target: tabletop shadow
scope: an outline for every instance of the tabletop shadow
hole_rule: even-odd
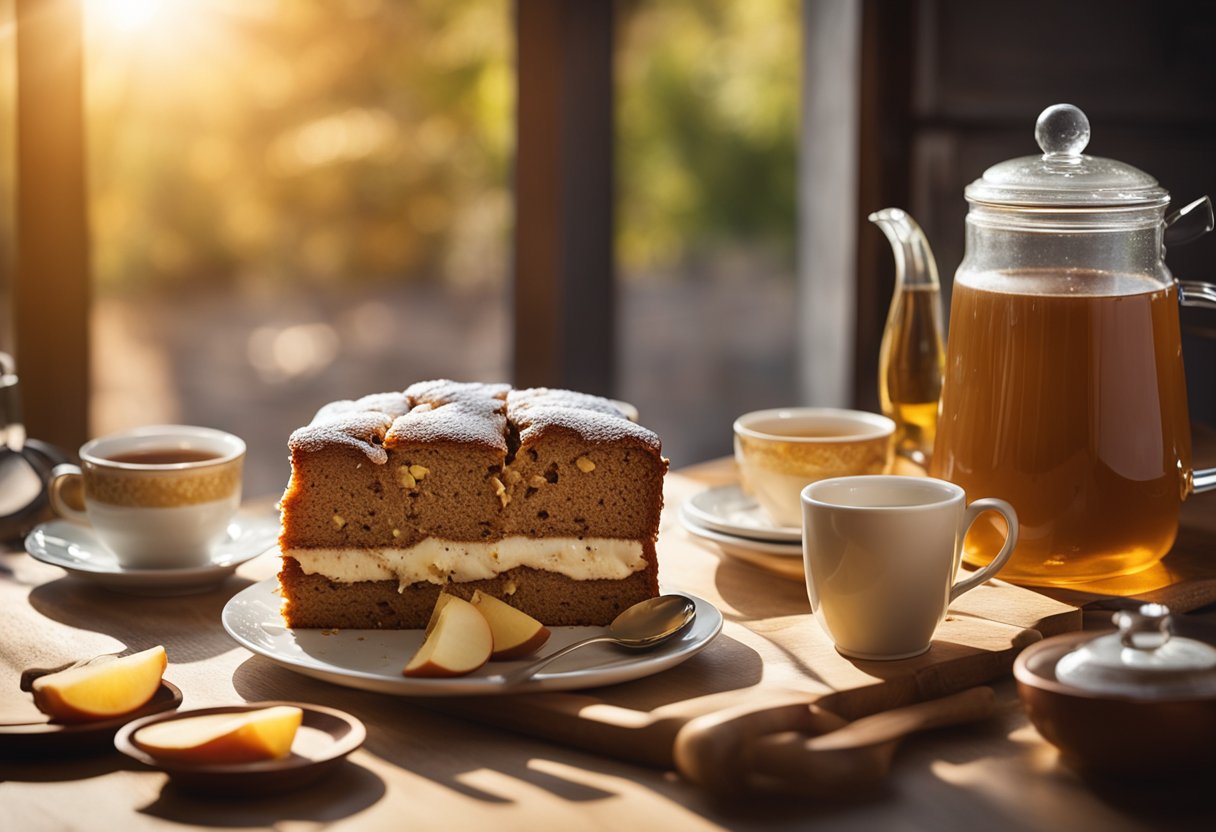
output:
[[[295,791],[255,796],[227,796],[187,790],[167,780],[156,800],[138,810],[142,814],[183,824],[225,828],[271,828],[285,821],[299,820],[322,825],[346,818],[368,809],[384,797],[387,791],[383,780],[371,770],[345,759],[327,776]]]
[[[537,748],[521,742],[518,734],[492,727],[478,727],[477,754],[454,753],[451,739],[468,733],[472,723],[432,711],[408,698],[344,688],[302,676],[255,655],[235,668],[232,685],[239,695],[250,701],[291,698],[343,709],[363,721],[368,731],[363,750],[413,775],[423,777],[467,797],[488,803],[511,804],[516,798],[484,789],[470,782],[469,775],[487,768],[544,790],[566,801],[582,802],[615,797],[613,793],[533,768],[529,764],[537,755]],[[491,709],[494,705],[493,698],[482,698]]]
[[[763,660],[756,650],[728,635],[720,634],[704,650],[676,667],[662,672],[662,684],[652,684],[653,676],[622,684],[582,691],[598,697],[611,704],[643,711],[649,711],[697,697],[750,688],[759,683],[763,675]]]
[[[241,576],[232,576],[218,587],[208,592],[185,596],[140,596],[117,593],[81,580],[65,577],[36,586],[29,592],[29,603],[41,615],[75,629],[102,633],[122,641],[132,652],[161,644],[169,651],[172,663],[186,663],[206,660],[232,650],[233,642],[217,624],[223,608],[230,598],[253,582]]]
[[[75,752],[58,751],[53,753],[45,753],[26,751],[16,754],[0,756],[0,782],[50,783],[86,780],[124,770],[135,771],[142,770],[141,766],[119,753],[111,746],[108,750],[104,748]]]
[[[1200,767],[1189,771],[1164,771],[1138,770],[1133,773],[1116,775],[1102,774],[1074,767],[1062,758],[1057,764],[1071,770],[1099,799],[1118,810],[1135,816],[1160,827],[1195,817],[1212,818],[1212,769]]]
[[[775,575],[753,566],[720,556],[714,578],[715,588],[722,600],[746,619],[759,619],[809,613],[810,607],[805,584]]]

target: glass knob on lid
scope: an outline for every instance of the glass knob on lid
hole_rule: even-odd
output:
[[[1045,109],[1036,121],[1034,136],[1043,154],[1010,159],[988,168],[981,178],[967,186],[964,193],[969,202],[1011,208],[1047,208],[1116,209],[1165,206],[1169,201],[1169,195],[1152,176],[1128,164],[1083,153],[1091,139],[1090,121],[1082,110],[1072,104],[1055,104]]]
[[[1062,657],[1056,665],[1056,677],[1060,681],[1086,691],[1138,699],[1172,699],[1216,696],[1216,649],[1198,640],[1173,636],[1169,608],[1159,604],[1146,604],[1134,611],[1120,611],[1112,617],[1119,630],[1085,643]]]
[[[1044,159],[1057,159],[1076,164],[1081,161],[1082,154],[1090,139],[1090,127],[1088,118],[1080,109],[1070,104],[1056,104],[1044,110],[1037,119],[1035,130],[1035,138],[1044,155]]]

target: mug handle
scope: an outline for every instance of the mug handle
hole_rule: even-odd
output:
[[[70,479],[81,480],[82,476],[81,468],[73,464],[65,463],[56,466],[52,469],[48,487],[49,500],[55,513],[64,519],[80,525],[89,525],[87,514],[69,505],[60,492]]]
[[[964,515],[963,527],[956,544],[955,563],[960,563],[961,551],[967,533],[980,515],[988,511],[995,511],[1001,514],[1006,521],[1008,532],[1004,545],[996,557],[986,566],[954,584],[951,588],[948,601],[952,602],[959,596],[996,575],[1009,559],[1018,541],[1019,526],[1016,512],[1010,504],[1002,500],[994,498],[984,498],[975,501],[968,506]]]

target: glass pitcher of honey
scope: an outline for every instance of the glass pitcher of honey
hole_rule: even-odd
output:
[[[1083,154],[1091,133],[1084,113],[1070,105],[1054,105],[1040,115],[1035,134],[1043,153],[998,163],[967,187],[966,251],[954,281],[940,412],[930,473],[963,486],[969,493],[1003,498],[1017,508],[1021,541],[1000,577],[1024,584],[1059,585],[1127,574],[1149,567],[1168,553],[1176,535],[1180,504],[1190,493],[1216,487],[1216,469],[1193,471],[1178,309],[1179,302],[1216,307],[1216,286],[1174,279],[1164,262],[1164,244],[1176,242],[1170,232],[1189,226],[1192,236],[1212,228],[1211,202],[1193,202],[1188,221],[1169,228],[1183,212],[1165,216],[1169,195],[1151,176],[1127,164]],[[983,565],[1004,539],[1003,520],[991,515],[974,525],[963,556],[970,564]]]

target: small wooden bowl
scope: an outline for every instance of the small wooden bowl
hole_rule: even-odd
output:
[[[27,712],[11,715],[0,715],[0,757],[90,754],[112,750],[114,736],[120,728],[134,720],[158,714],[178,708],[184,699],[181,690],[163,678],[151,700],[135,711],[108,719],[74,723],[62,723],[40,713],[31,705]],[[68,664],[60,668],[31,670],[22,675],[22,689],[28,691],[36,678],[72,665]]]
[[[255,796],[290,791],[311,784],[335,767],[350,753],[359,747],[366,738],[366,728],[360,720],[340,710],[304,703],[284,701],[266,701],[233,706],[213,707],[152,716],[130,723],[122,728],[114,738],[114,746],[122,753],[142,763],[167,773],[174,783],[188,790],[231,796]],[[289,755],[283,759],[233,764],[195,764],[158,758],[142,749],[133,739],[136,732],[150,724],[211,714],[242,713],[278,705],[295,706],[303,711],[302,721]]]
[[[1057,662],[1076,646],[1095,637],[1092,632],[1080,632],[1046,639],[1023,650],[1016,659],[1013,670],[1020,696],[1031,721],[1043,737],[1059,749],[1064,757],[1084,770],[1107,774],[1133,774],[1146,777],[1196,769],[1216,764],[1216,697],[1157,699],[1138,699],[1085,691],[1058,681],[1055,672]]]

